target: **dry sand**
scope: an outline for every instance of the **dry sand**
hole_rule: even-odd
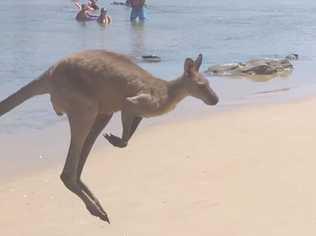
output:
[[[222,236],[279,236],[316,235],[316,116],[316,99],[292,104],[273,105],[245,108],[238,111],[226,112],[192,121],[186,121],[152,127],[137,133],[126,149],[103,148],[104,143],[91,153],[84,175],[84,179],[99,198],[109,215],[113,224],[109,225],[89,215],[80,200],[63,186],[58,177],[63,163],[58,167],[17,179],[0,187],[0,235],[13,236],[64,236],[83,235],[96,236],[100,235],[127,236],[193,236],[207,235]]]

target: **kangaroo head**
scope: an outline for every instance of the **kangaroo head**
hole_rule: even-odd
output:
[[[208,105],[215,105],[218,103],[219,99],[215,92],[212,89],[209,84],[209,82],[199,71],[203,59],[202,54],[199,54],[199,55],[195,61],[194,61],[190,58],[186,58],[184,65],[184,70],[183,79],[185,83],[185,87],[188,93],[192,96],[202,100],[203,101]]]

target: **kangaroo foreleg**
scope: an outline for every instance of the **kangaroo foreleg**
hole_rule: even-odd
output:
[[[122,119],[122,123],[123,129],[122,136],[121,138],[116,136],[112,134],[104,134],[104,136],[112,145],[116,147],[123,148],[127,146],[128,142],[132,136],[135,132],[142,119],[141,117],[135,116],[135,115],[125,111],[122,111],[121,117]]]

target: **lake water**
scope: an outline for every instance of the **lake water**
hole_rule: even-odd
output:
[[[48,1],[44,0],[12,1],[0,1],[0,18],[1,30],[0,45],[1,49],[0,60],[0,100],[35,78],[52,64],[68,54],[85,49],[101,48],[123,53],[138,58],[145,54],[156,54],[162,58],[162,62],[157,64],[140,63],[140,65],[155,75],[169,80],[181,74],[184,58],[202,53],[205,59],[202,70],[206,70],[208,65],[243,61],[254,58],[271,57],[283,57],[290,53],[298,53],[301,59],[295,63],[295,71],[291,76],[262,83],[248,80],[237,80],[225,78],[210,78],[211,84],[220,96],[223,105],[240,101],[251,101],[256,93],[264,91],[286,89],[277,97],[286,99],[293,94],[307,95],[316,93],[315,85],[316,31],[316,2],[312,0],[265,0],[220,0],[204,1],[188,0],[184,1],[174,0],[147,1],[147,21],[143,24],[132,25],[129,21],[130,8],[110,5],[110,1],[99,0],[99,4],[106,7],[113,19],[113,24],[108,27],[101,27],[94,22],[83,24],[78,23],[74,20],[77,10],[71,1],[63,0]],[[41,129],[45,126],[56,123],[60,119],[56,117],[49,104],[49,98],[46,96],[32,99],[0,119],[0,132],[14,132],[21,129]]]

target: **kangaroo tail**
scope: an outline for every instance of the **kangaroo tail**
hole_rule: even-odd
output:
[[[51,72],[51,68],[45,72],[37,79],[34,80],[25,86],[20,89],[16,92],[0,102],[0,116],[8,112],[28,99],[34,96],[44,94],[49,92],[48,87],[48,82],[47,78],[48,78]]]

